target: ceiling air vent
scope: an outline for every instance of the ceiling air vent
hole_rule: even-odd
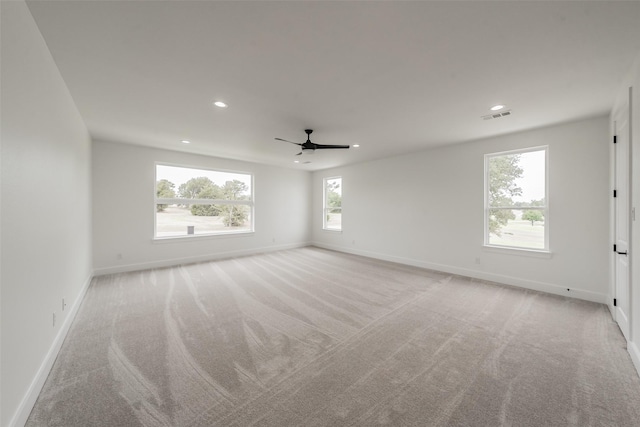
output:
[[[510,110],[506,110],[508,111],[493,113],[488,115],[482,116],[480,117],[484,120],[489,120],[503,117],[508,116],[512,114],[512,111]]]

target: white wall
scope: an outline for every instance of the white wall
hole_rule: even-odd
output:
[[[96,274],[134,270],[217,258],[306,245],[309,241],[310,189],[311,175],[307,172],[231,160],[108,142],[93,142],[93,202],[94,266]],[[235,235],[153,241],[153,228],[155,180],[155,161],[187,166],[249,172],[254,173],[255,215],[255,233],[248,235]],[[122,259],[118,259],[117,254],[122,254]]]
[[[91,275],[91,256],[90,137],[25,2],[3,2],[1,4],[2,76],[1,223],[1,339],[1,426],[23,425],[44,381]],[[63,296],[69,304],[63,313],[61,304]],[[57,316],[56,326],[52,326],[54,312]]]
[[[606,301],[608,292],[609,224],[609,175],[608,118],[604,117],[434,149],[418,153],[317,172],[313,176],[313,209],[312,240],[316,245],[434,269],[602,302]],[[541,145],[549,145],[549,217],[551,259],[494,252],[483,249],[484,154]],[[343,176],[343,233],[322,230],[322,177]]]
[[[640,227],[638,223],[640,219],[640,54],[621,85],[610,120],[613,121],[613,116],[619,107],[624,104],[628,104],[629,94],[629,87],[632,87],[631,126],[632,175],[631,180],[631,206],[635,208],[636,218],[631,227],[631,244],[629,250],[631,262],[630,322],[630,339],[627,347],[631,355],[637,370],[640,374]],[[610,292],[614,295],[614,283],[612,279]]]

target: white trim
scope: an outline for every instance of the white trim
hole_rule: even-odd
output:
[[[156,204],[165,204],[170,205],[174,204],[203,205],[242,205],[254,207],[254,204],[252,200],[239,200],[217,199],[198,199],[176,198],[156,198]]]
[[[632,361],[639,375],[640,375],[640,350],[638,346],[637,346],[635,342],[627,342],[627,347],[628,351],[631,356]]]
[[[634,191],[634,183],[633,178],[634,174],[633,165],[634,153],[633,149],[634,145],[634,133],[633,86],[630,85],[628,98],[629,112],[629,160],[628,183],[629,205],[628,220],[629,240],[627,250],[629,258],[629,270],[628,274],[629,286],[629,333],[631,338],[639,336],[634,329],[634,317],[639,315],[640,313],[634,313],[633,310],[635,297],[635,293],[639,290],[634,288],[634,261],[633,263],[634,241],[633,237],[634,231],[634,219],[631,210],[634,206],[634,201],[633,197]],[[635,350],[635,358],[634,363],[639,374],[640,374],[640,354],[634,341],[632,345]]]
[[[608,294],[606,304],[608,308],[613,321],[615,321],[615,311],[616,307],[613,306],[613,296],[609,295]]]
[[[509,255],[513,255],[529,257],[545,258],[550,259],[553,257],[553,253],[549,251],[521,248],[512,247],[508,246],[488,245],[483,245],[482,250],[486,252],[491,252]]]
[[[551,283],[529,280],[516,277],[491,273],[448,265],[427,262],[413,259],[354,249],[350,249],[318,242],[312,242],[311,244],[318,247],[387,261],[458,275],[532,290],[605,304],[607,301],[607,294],[575,289],[568,290],[565,286]]]
[[[8,427],[16,427],[25,425],[51,370],[76,315],[93,278],[91,273],[84,283],[78,295],[72,305],[52,344],[29,387],[26,394],[21,401],[13,417],[8,423]]]
[[[99,276],[109,274],[136,271],[157,268],[170,267],[179,265],[218,260],[241,256],[245,256],[281,250],[291,249],[309,246],[309,242],[283,245],[249,249],[245,250],[227,251],[202,255],[179,258],[167,259],[163,260],[131,264],[100,268],[94,269],[94,275]]]
[[[152,241],[153,244],[160,243],[171,243],[189,241],[194,241],[202,239],[217,239],[229,237],[232,238],[247,237],[251,237],[255,235],[255,231],[231,231],[229,232],[222,232],[201,234],[185,235],[166,236],[160,237],[155,237]]]

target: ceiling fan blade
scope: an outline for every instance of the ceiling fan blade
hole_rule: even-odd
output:
[[[298,153],[297,152],[296,156],[299,156],[303,154],[302,151]]]
[[[290,141],[280,138],[276,138],[278,137],[274,138],[276,140],[286,142],[300,146],[304,145],[303,144]]]
[[[348,149],[351,147],[348,145],[331,145],[315,144],[315,148],[318,149]]]

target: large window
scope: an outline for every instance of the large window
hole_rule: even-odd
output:
[[[547,200],[547,147],[537,147],[531,149],[497,153],[485,155],[485,245],[492,246],[544,251],[549,251],[548,222],[549,216]]]
[[[324,192],[323,215],[323,228],[326,230],[342,231],[342,177],[333,177],[331,178],[326,178],[323,180]]]
[[[179,237],[253,232],[253,182],[251,174],[220,171],[156,164],[155,209],[155,238]]]

